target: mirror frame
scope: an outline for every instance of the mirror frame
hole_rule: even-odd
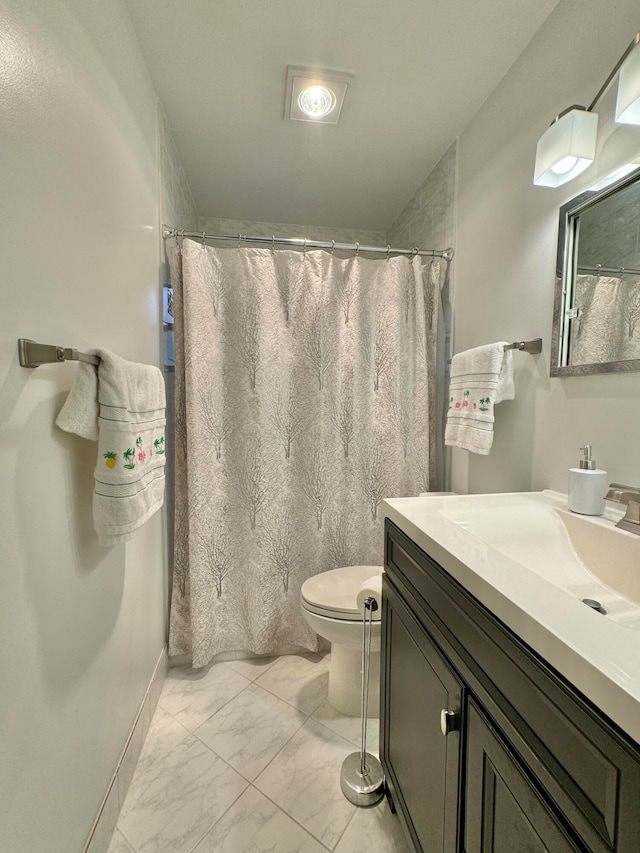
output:
[[[607,373],[640,371],[640,359],[632,359],[608,362],[598,362],[573,365],[563,364],[568,350],[574,283],[573,269],[575,260],[576,232],[575,222],[578,215],[604,199],[635,183],[640,186],[640,168],[599,191],[588,190],[572,199],[560,208],[559,219],[556,270],[556,276],[552,331],[550,377],[580,376]]]

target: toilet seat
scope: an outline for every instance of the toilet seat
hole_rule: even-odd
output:
[[[301,586],[301,598],[302,606],[311,613],[333,619],[354,622],[362,622],[362,616],[357,606],[357,597],[363,583],[370,578],[383,572],[382,566],[359,566],[342,567],[321,573],[306,580]],[[374,620],[379,620],[381,615],[379,610],[374,613]]]

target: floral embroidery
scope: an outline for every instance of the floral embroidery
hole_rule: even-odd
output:
[[[143,463],[146,459],[146,454],[144,450],[140,450],[138,453],[138,460]]]
[[[461,407],[461,403],[460,402],[456,402],[455,404],[455,408],[458,409]]]
[[[129,448],[123,453],[124,463],[124,468],[129,469],[135,469],[135,452],[134,448]]]
[[[157,454],[160,455],[164,454],[165,450],[164,449],[164,444],[165,440],[164,437],[160,437],[154,440],[154,445]]]
[[[113,452],[107,452],[103,454],[105,461],[105,466],[111,469],[115,467],[117,459],[117,454]]]
[[[139,435],[135,442],[138,449],[139,450],[141,449],[142,445],[142,437],[140,436]]]

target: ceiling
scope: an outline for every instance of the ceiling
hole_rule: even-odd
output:
[[[158,95],[164,107],[201,216],[386,230],[456,136],[462,131],[553,9],[559,0],[392,0],[148,0],[126,0]],[[287,65],[327,68],[356,75],[338,126],[283,120]]]

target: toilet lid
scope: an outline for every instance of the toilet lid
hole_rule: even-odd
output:
[[[306,580],[301,586],[301,598],[303,606],[310,611],[330,618],[361,621],[362,617],[357,607],[357,597],[363,583],[373,576],[383,572],[382,566],[348,566],[327,571],[314,576]],[[373,617],[381,618],[379,610]]]

